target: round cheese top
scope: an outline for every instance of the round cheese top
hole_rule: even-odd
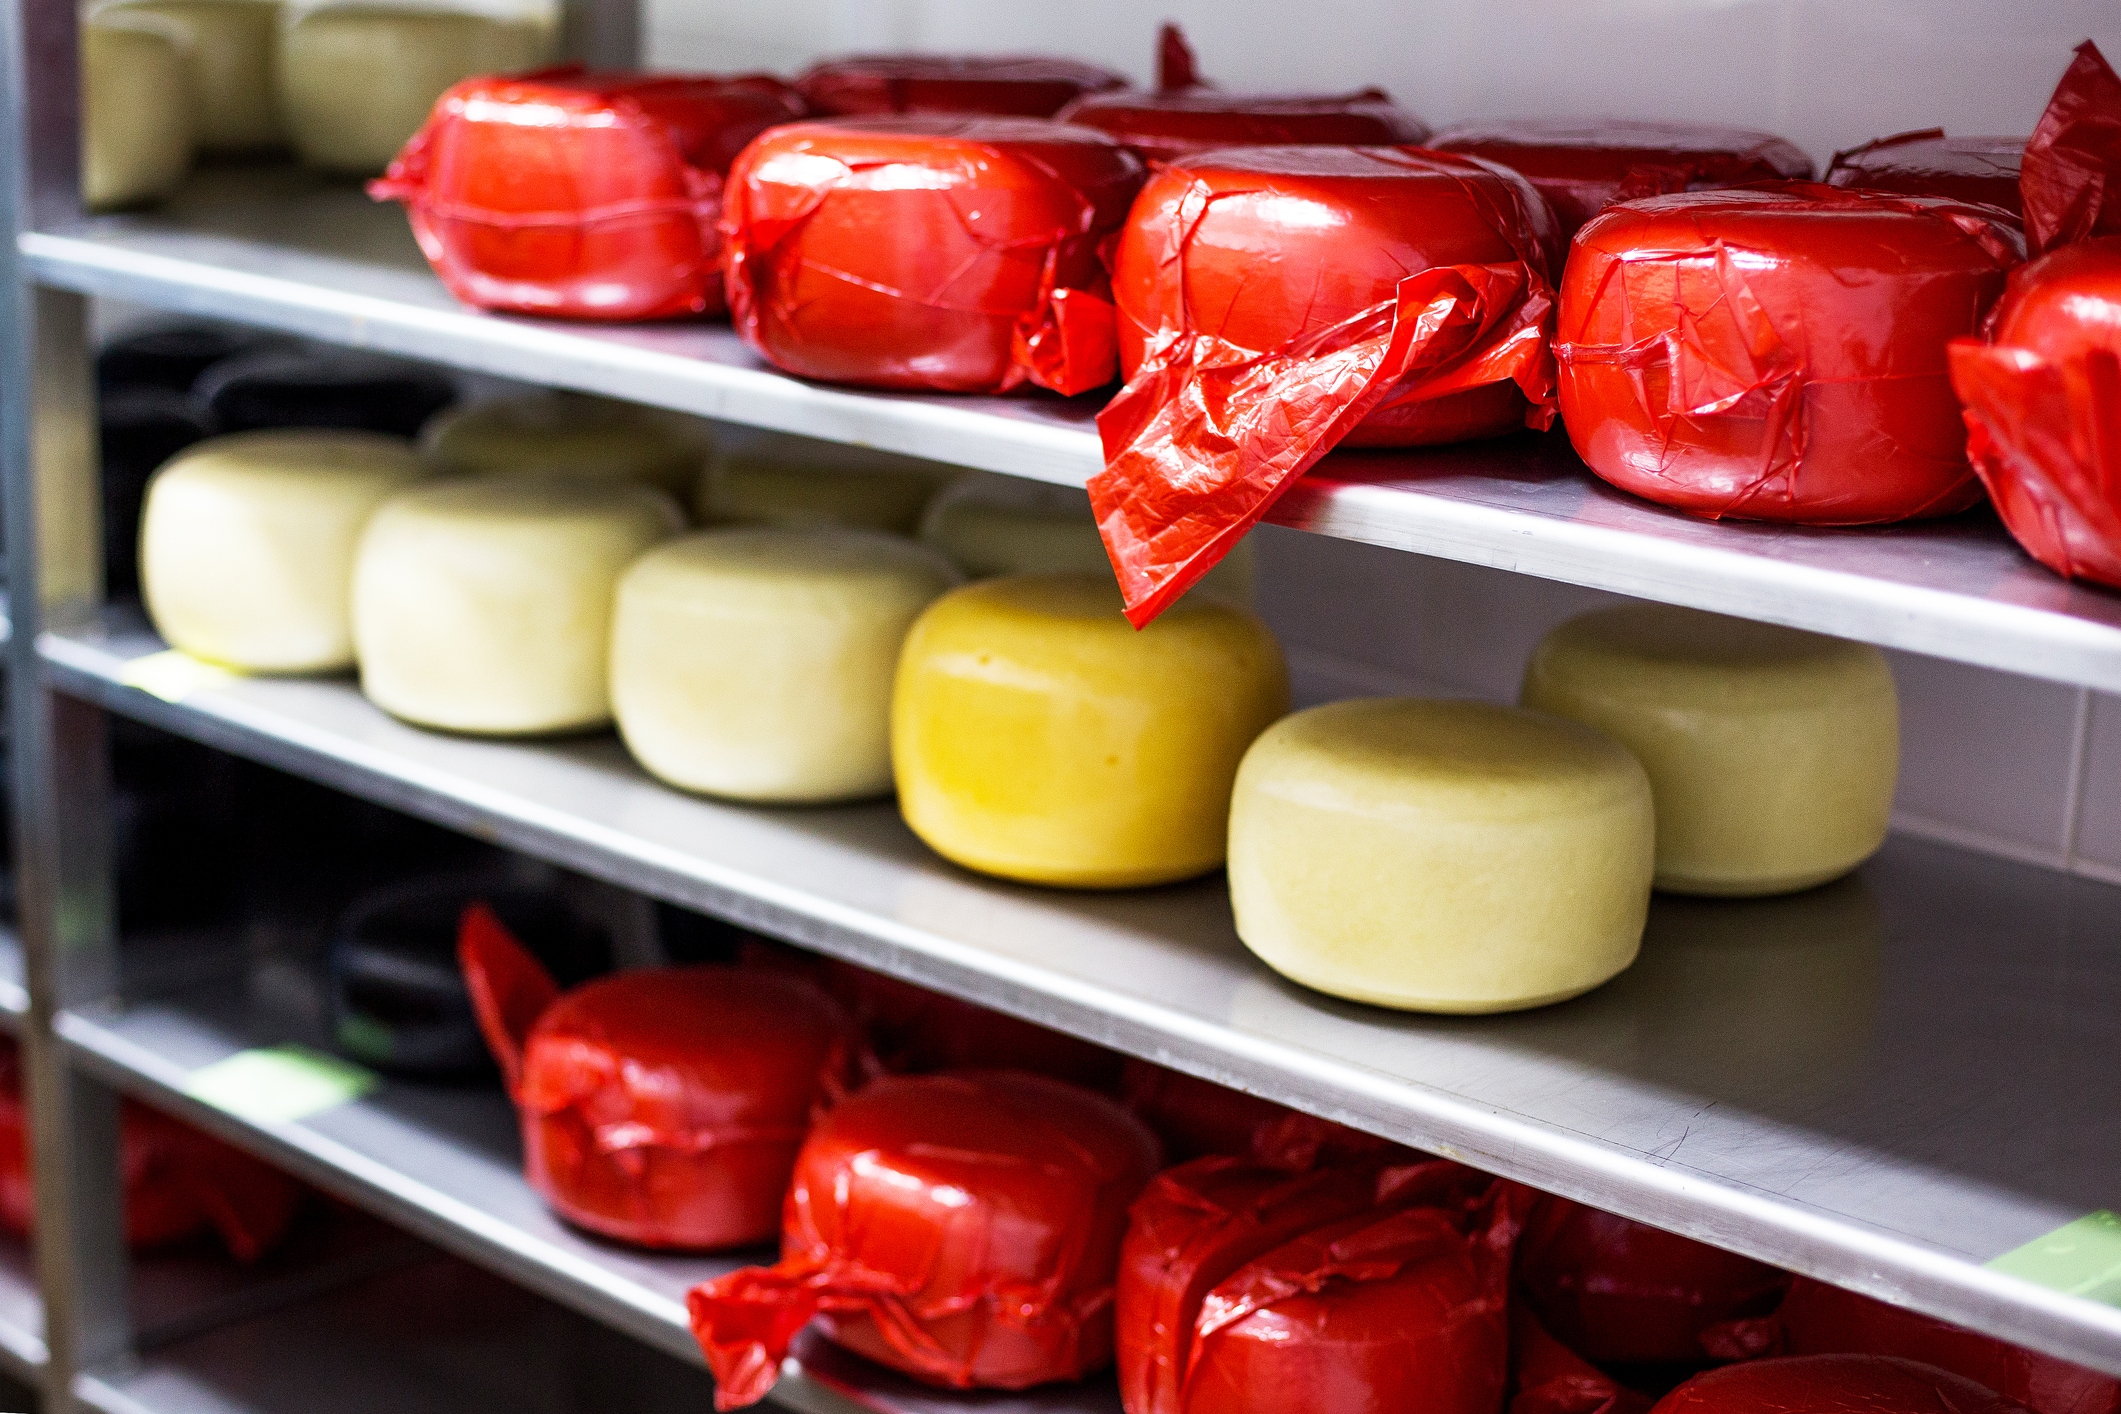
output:
[[[422,457],[438,471],[456,475],[516,474],[606,477],[653,486],[680,498],[689,495],[709,452],[710,436],[705,425],[678,414],[573,392],[548,391],[461,407],[432,420],[421,434]]]
[[[910,535],[919,528],[923,511],[939,489],[961,474],[957,468],[874,449],[821,442],[766,433],[717,452],[701,482],[697,506],[699,518],[708,524],[754,524],[790,528],[836,525]]]
[[[182,29],[190,42],[189,67],[194,136],[201,151],[212,153],[248,153],[279,146],[284,140],[278,109],[273,59],[283,12],[279,0],[123,0],[97,11],[97,16],[152,13]]]
[[[182,28],[159,16],[135,12],[95,16],[80,26],[81,82],[82,200],[91,211],[135,205],[169,194],[189,170],[193,148],[193,119],[189,69],[191,48]]]

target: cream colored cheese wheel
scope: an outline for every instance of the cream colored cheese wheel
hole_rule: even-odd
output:
[[[443,413],[428,424],[421,437],[423,458],[438,472],[457,475],[522,474],[607,478],[657,487],[676,497],[690,496],[708,456],[712,441],[704,423],[675,413],[573,392],[548,391],[478,403]]]
[[[1576,723],[1484,703],[1380,697],[1332,703],[1289,716],[1258,738],[1238,773],[1230,819],[1228,876],[1239,937],[1270,967],[1296,982],[1339,997],[1410,1010],[1457,1013],[1505,1011],[1553,1002],[1590,990],[1630,965],[1642,939],[1650,892],[1655,832],[1649,784],[1640,764],[1618,743]]]
[[[1731,896],[1767,895],[1806,888],[1843,875],[1874,853],[1886,838],[1898,767],[1898,711],[1893,679],[1882,652],[1867,645],[1670,606],[1634,605],[1588,614],[1553,630],[1536,649],[1525,674],[1523,704],[1581,721],[1617,738],[1641,759],[1652,783],[1658,815],[1657,887],[1674,892]]]
[[[938,491],[961,473],[956,468],[881,451],[774,434],[759,434],[717,452],[700,483],[696,506],[700,521],[709,524],[756,524],[792,528],[833,525],[911,535],[917,532],[924,509]]]
[[[170,644],[194,655],[253,673],[298,673],[342,670],[354,662],[349,594],[356,547],[368,520],[380,503],[422,475],[412,447],[404,440],[365,431],[272,431],[242,433],[197,443],[157,471],[147,489],[142,518],[140,562],[143,596],[156,628]]]
[[[282,11],[277,0],[125,0],[96,12],[98,16],[152,14],[177,26],[188,37],[192,128],[198,151],[216,154],[250,153],[283,145],[285,137],[280,124],[273,68]]]
[[[82,200],[90,210],[105,210],[144,203],[168,195],[188,173],[193,153],[189,46],[180,28],[154,15],[115,14],[92,18],[80,26]]]
[[[278,85],[286,128],[302,159],[314,166],[351,175],[379,174],[426,119],[435,101],[450,85],[473,75],[536,69],[549,59],[551,27],[530,18],[504,18],[416,7],[351,3],[315,9],[295,20],[283,33]]]
[[[695,534],[659,547],[637,561],[620,582],[612,641],[611,690],[614,714],[628,747],[649,772],[677,787],[745,800],[800,803],[856,799],[888,794],[892,787],[889,729],[893,680],[902,644],[918,613],[960,579],[940,554],[905,539],[866,530],[735,528]]]
[[[915,833],[941,854],[966,867],[1007,878],[1068,887],[1109,888],[1168,882],[1208,872],[1223,861],[1232,778],[1251,741],[1288,707],[1287,672],[1275,637],[1255,616],[1210,597],[1190,596],[1140,632],[1128,625],[1109,574],[993,578],[952,591],[931,605],[910,632],[901,658],[892,710],[893,757],[902,813]]]
[[[618,577],[638,555],[679,528],[680,514],[665,495],[647,488],[576,479],[511,477],[448,482],[414,489],[383,504],[361,541],[354,574],[354,629],[364,692],[384,711],[422,725],[470,733],[505,735],[551,733],[602,726],[611,718],[607,684],[613,604]]]

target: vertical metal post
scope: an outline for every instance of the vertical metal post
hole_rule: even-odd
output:
[[[561,0],[561,44],[564,55],[593,69],[634,69],[641,66],[643,54],[643,29],[641,19],[641,0]]]

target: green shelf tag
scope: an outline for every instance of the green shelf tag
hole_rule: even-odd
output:
[[[1988,1268],[2073,1295],[2121,1307],[2121,1214],[2101,1209],[1986,1263]]]
[[[299,1046],[287,1045],[243,1051],[192,1073],[184,1086],[186,1095],[253,1123],[291,1123],[366,1095],[380,1085],[379,1077],[369,1070],[336,1057]]]
[[[120,671],[121,683],[176,705],[197,691],[224,685],[238,676],[226,668],[209,663],[176,649],[169,649],[128,661]]]

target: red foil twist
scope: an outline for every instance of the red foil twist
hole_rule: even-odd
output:
[[[1652,1414],[1890,1414],[2026,1414],[2023,1406],[1957,1374],[1915,1361],[1870,1355],[1820,1355],[1770,1359],[1726,1366],[1697,1375],[1658,1401]]]
[[[1919,196],[1931,196],[1995,206],[2017,217],[2021,214],[2020,165],[2026,141],[2023,137],[1948,137],[1942,129],[1933,128],[1892,135],[1834,155],[1825,178],[1829,185]]]
[[[1416,1163],[1417,1155],[1392,1142],[1246,1093],[1145,1062],[1129,1058],[1121,1075],[1122,1100],[1159,1134],[1171,1159],[1184,1160],[1207,1155],[1233,1156],[1283,1173],[1302,1173],[1323,1165],[1392,1158]]]
[[[2074,242],[2121,233],[2121,81],[2089,40],[2081,43],[2024,150],[2019,180],[2028,250],[2036,256]]]
[[[796,88],[817,111],[830,115],[863,116],[917,113],[977,114],[1009,117],[1048,118],[1082,94],[1125,87],[1125,76],[1097,66],[1068,59],[1025,56],[988,57],[889,54],[854,56],[819,63],[796,80]]]

